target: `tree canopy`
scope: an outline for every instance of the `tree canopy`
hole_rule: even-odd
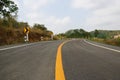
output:
[[[97,37],[98,37],[99,33],[100,32],[96,29],[94,33],[94,36]]]
[[[46,31],[47,29],[44,25],[38,24],[34,24],[33,28],[40,29]]]
[[[69,38],[86,38],[90,37],[90,33],[82,29],[72,29],[74,30],[70,30],[65,33],[65,35]]]
[[[0,18],[4,17],[2,18],[8,17],[13,15],[17,15],[18,7],[17,6],[13,1],[9,0],[0,0]]]

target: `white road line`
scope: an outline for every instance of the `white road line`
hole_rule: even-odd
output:
[[[23,45],[15,46],[4,48],[0,49],[0,51],[11,49],[16,48],[23,47],[29,45],[33,45],[31,44],[25,44]]]
[[[109,50],[116,52],[120,52],[120,50],[118,50],[106,47],[94,44],[89,42],[85,40],[84,39],[85,42],[94,46],[102,48]]]
[[[40,43],[38,42],[34,43],[25,44],[16,46],[14,46],[5,48],[1,48],[0,51],[11,49],[16,48],[22,47],[30,45]],[[53,41],[43,41],[45,42],[40,42],[42,43],[51,42]]]

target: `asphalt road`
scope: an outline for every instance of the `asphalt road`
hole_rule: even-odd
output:
[[[92,44],[89,44],[83,40],[74,40],[72,41],[71,41],[67,43],[63,46],[62,57],[63,55],[63,65],[65,73],[66,79],[67,80],[120,80],[120,52],[116,52],[111,50],[106,49],[91,45]],[[120,48],[116,47],[116,49],[119,49],[120,51]],[[109,45],[105,45],[108,47],[109,47]],[[96,44],[98,45],[97,42]],[[115,49],[115,47],[113,48]]]
[[[5,50],[1,50],[0,53],[0,80],[54,80],[55,78],[55,74],[54,76],[55,70],[55,65],[57,49],[59,45],[62,41],[52,41],[48,42],[42,42],[19,47]]]
[[[105,49],[97,46],[92,45],[83,40],[73,40],[64,44],[62,48],[62,55],[63,67],[65,75],[66,80],[120,80],[120,48],[118,47],[111,46],[97,43],[93,42],[89,42],[91,43],[102,46],[108,47],[109,49]],[[57,51],[58,47],[63,41],[51,41],[47,42],[42,42],[19,46],[10,48],[4,47],[0,47],[0,80],[55,80],[55,67]],[[111,48],[116,50],[118,51],[108,50],[111,49]]]

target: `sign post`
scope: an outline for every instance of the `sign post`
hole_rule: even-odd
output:
[[[54,36],[54,35],[52,33],[51,38],[52,41]]]
[[[26,37],[26,41],[29,41],[29,37],[27,32]]]
[[[27,43],[29,40],[29,34],[30,28],[29,27],[25,27],[24,30],[25,35],[26,33],[25,40]]]

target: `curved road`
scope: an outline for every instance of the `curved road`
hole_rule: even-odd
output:
[[[63,46],[63,65],[65,73],[66,79],[67,80],[120,80],[120,53],[118,52],[114,52],[116,51],[109,50],[95,46],[94,46],[90,44],[89,44],[83,40],[74,40],[72,41],[71,41],[67,43]],[[115,48],[120,50],[120,48],[116,47]],[[107,45],[106,45],[107,47],[109,46]],[[96,44],[98,45],[97,42]]]
[[[63,45],[62,50],[62,57],[63,67],[65,75],[65,79],[68,80],[120,80],[120,48],[103,44],[96,43],[94,42],[90,42],[82,40],[71,40]],[[25,45],[14,47],[11,48],[11,46],[7,48],[1,47],[0,48],[0,80],[55,80],[55,67],[57,51],[58,47],[63,41],[50,41],[48,42],[42,42]],[[100,46],[104,46],[104,48],[100,47]],[[99,46],[95,46],[97,45],[101,45]],[[108,49],[104,49],[107,48],[109,48]],[[111,49],[112,47],[112,50],[109,50]],[[96,45],[92,45],[93,44],[94,44]],[[118,51],[113,51],[116,50]]]

